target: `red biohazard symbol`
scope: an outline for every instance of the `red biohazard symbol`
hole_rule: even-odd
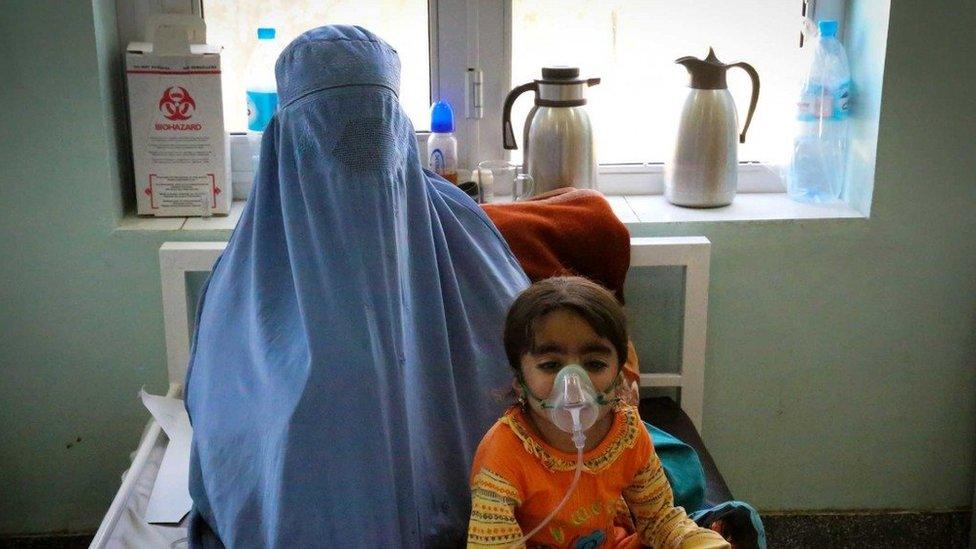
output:
[[[185,88],[178,86],[173,86],[165,90],[159,102],[159,109],[165,118],[172,120],[186,120],[190,118],[196,106],[193,99]]]

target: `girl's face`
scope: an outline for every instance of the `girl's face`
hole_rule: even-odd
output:
[[[535,396],[545,399],[550,396],[555,378],[560,369],[569,364],[578,364],[586,370],[595,389],[602,393],[609,389],[619,372],[618,355],[610,341],[598,335],[584,319],[572,311],[556,310],[536,320],[534,327],[534,349],[521,357],[521,369],[525,384]],[[608,406],[601,406],[601,417],[610,411]],[[538,412],[533,403],[533,413]]]

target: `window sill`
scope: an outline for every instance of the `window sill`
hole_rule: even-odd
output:
[[[617,217],[630,229],[659,224],[803,220],[822,219],[865,218],[863,214],[845,203],[823,204],[808,204],[792,201],[783,193],[739,193],[731,205],[719,208],[701,209],[679,207],[668,203],[662,195],[647,195],[607,196],[608,200]],[[229,215],[206,218],[193,217],[183,218],[158,218],[127,216],[120,222],[117,231],[168,231],[189,232],[212,231],[231,231],[242,214],[245,202],[234,201]]]
[[[129,213],[119,222],[116,231],[188,231],[192,232],[203,231],[232,231],[244,210],[245,201],[233,201],[229,215],[224,216],[198,217],[142,217]]]
[[[810,204],[797,202],[789,199],[785,193],[738,193],[731,205],[718,208],[688,208],[672,205],[661,195],[643,195],[611,196],[607,197],[616,215],[630,229],[646,225],[685,223],[736,222],[856,218],[865,218],[865,215],[843,202],[828,204]]]

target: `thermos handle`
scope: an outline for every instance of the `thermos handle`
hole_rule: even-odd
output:
[[[517,150],[517,145],[512,128],[511,117],[511,110],[514,103],[518,96],[524,92],[531,90],[538,93],[538,85],[535,81],[530,83],[521,85],[513,89],[506,98],[503,111],[503,148],[509,150]]]
[[[745,124],[739,138],[739,143],[745,143],[746,133],[750,124],[757,104],[760,88],[760,83],[757,71],[750,65],[744,62],[733,63],[727,67],[739,67],[746,71],[749,75],[752,81],[752,92],[750,104]]]

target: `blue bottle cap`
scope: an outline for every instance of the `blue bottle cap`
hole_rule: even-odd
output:
[[[822,38],[836,37],[838,29],[838,25],[837,21],[833,20],[822,20],[818,22],[818,27],[819,33]]]
[[[270,40],[275,39],[276,35],[276,28],[271,28],[266,27],[262,28],[257,28],[257,36],[259,40]]]
[[[431,131],[435,133],[452,133],[455,127],[454,122],[454,115],[453,110],[449,103],[442,101],[437,101],[431,108]]]

